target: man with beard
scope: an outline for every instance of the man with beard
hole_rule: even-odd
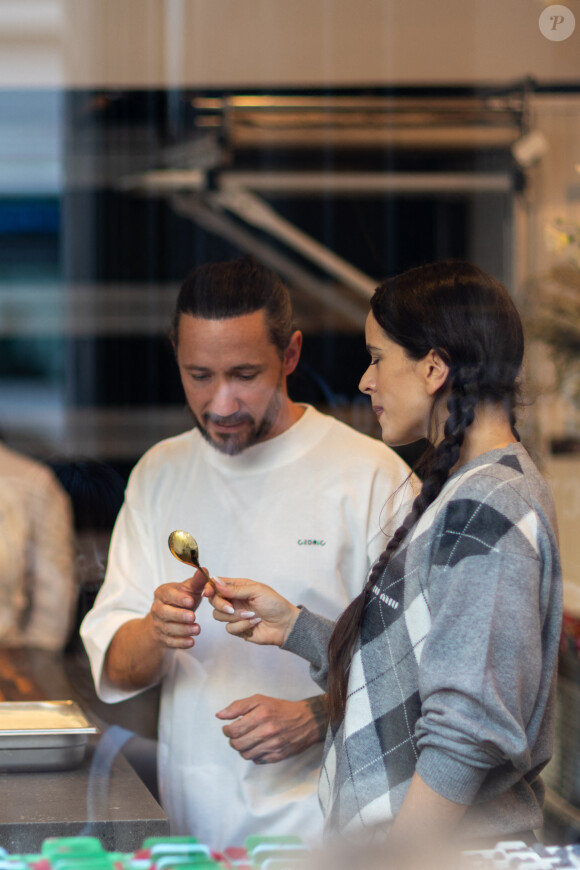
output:
[[[393,516],[411,496],[406,464],[384,444],[289,398],[285,381],[298,364],[303,336],[294,327],[288,291],[274,273],[247,257],[237,261],[202,265],[184,280],[177,302],[171,336],[185,394],[195,425],[193,430],[159,443],[145,454],[133,471],[113,535],[105,582],[81,629],[99,696],[113,704],[162,681],[158,757],[161,801],[170,819],[172,834],[191,834],[214,849],[243,844],[248,835],[293,833],[315,843],[323,826],[317,799],[317,780],[327,722],[325,696],[314,695],[307,665],[290,655],[283,662],[261,647],[242,645],[220,631],[187,567],[175,561],[166,544],[171,530],[189,530],[199,543],[202,564],[217,576],[246,576],[264,581],[319,613],[334,619],[360,590],[361,580],[384,546],[384,533],[397,521]]]

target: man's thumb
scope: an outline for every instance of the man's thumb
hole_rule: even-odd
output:
[[[206,575],[198,569],[193,576],[183,581],[184,584],[193,595],[201,596],[205,586],[208,581]]]

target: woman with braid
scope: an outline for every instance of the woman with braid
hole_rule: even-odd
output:
[[[561,577],[554,510],[548,488],[520,442],[513,417],[524,344],[520,319],[507,291],[489,275],[468,263],[448,262],[413,269],[376,288],[365,328],[371,362],[360,383],[378,416],[384,442],[395,447],[428,437],[430,446],[421,461],[422,488],[405,520],[372,570],[360,595],[334,624],[286,601],[268,587],[241,579],[217,580],[217,592],[205,586],[217,619],[228,623],[227,630],[253,643],[278,645],[309,660],[313,678],[329,692],[330,721],[319,791],[329,833],[383,834],[392,848],[416,848],[455,835],[463,847],[519,838],[529,842],[542,823],[543,789],[539,773],[550,758],[553,733],[555,672],[561,617]]]

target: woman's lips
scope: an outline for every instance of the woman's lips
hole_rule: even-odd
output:
[[[373,406],[373,410],[377,416],[379,418],[383,411],[383,408],[379,406]]]

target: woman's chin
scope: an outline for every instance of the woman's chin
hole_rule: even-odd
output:
[[[404,435],[390,432],[386,429],[381,429],[381,440],[388,446],[394,448],[402,448],[414,443],[422,438],[424,436],[411,434],[406,436]]]

